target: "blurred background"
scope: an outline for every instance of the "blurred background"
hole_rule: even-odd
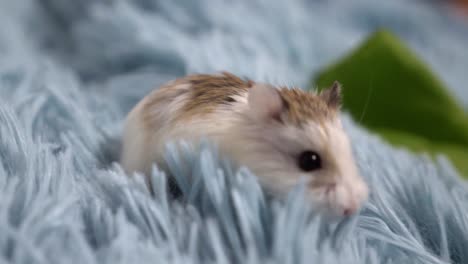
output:
[[[164,258],[170,263],[254,263],[308,263],[323,259],[328,263],[409,263],[468,263],[468,190],[446,162],[433,164],[420,156],[409,155],[406,150],[436,156],[443,153],[463,177],[468,175],[468,14],[466,1],[427,0],[0,0],[0,263],[151,263]],[[155,175],[156,196],[149,196],[143,185],[129,179],[112,162],[117,160],[123,120],[130,109],[149,92],[163,83],[190,73],[212,73],[225,70],[255,80],[316,90],[328,87],[336,79],[344,86],[344,123],[349,132],[362,174],[371,185],[371,198],[361,216],[339,224],[331,243],[323,244],[332,233],[321,227],[326,221],[310,221],[296,195],[283,206],[267,203],[254,178],[242,173],[227,181],[234,174],[223,162],[210,155],[171,162],[176,174],[182,177],[195,176],[188,197],[188,207],[165,198],[164,177]],[[192,166],[194,170],[185,170],[184,165]]]

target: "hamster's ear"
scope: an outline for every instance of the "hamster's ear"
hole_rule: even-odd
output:
[[[285,108],[285,104],[278,91],[275,87],[265,84],[254,84],[248,91],[248,103],[251,113],[257,118],[264,120],[274,119],[275,120],[281,121],[281,115]]]
[[[325,90],[320,93],[320,97],[325,101],[330,108],[334,108],[336,109],[340,107],[341,105],[341,89],[342,91],[341,84],[337,81],[335,81],[331,87]]]

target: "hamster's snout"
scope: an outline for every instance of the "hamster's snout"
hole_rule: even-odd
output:
[[[362,179],[357,179],[350,182],[345,182],[340,184],[336,184],[334,188],[334,195],[330,195],[330,203],[336,213],[341,216],[350,216],[354,214],[359,211],[362,206],[368,198],[368,189],[367,185]]]

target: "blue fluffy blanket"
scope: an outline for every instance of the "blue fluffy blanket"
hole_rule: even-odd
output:
[[[139,177],[130,179],[123,174],[116,161],[123,118],[129,109],[150,90],[168,80],[188,73],[226,70],[254,79],[305,87],[314,72],[350,49],[377,27],[386,26],[398,34],[422,56],[448,85],[464,105],[468,107],[468,52],[468,31],[466,23],[448,17],[439,9],[428,6],[429,1],[377,0],[316,1],[244,0],[235,1],[81,0],[6,0],[0,2],[0,263],[359,263],[468,263],[468,188],[444,157],[435,162],[389,146],[346,116],[345,125],[351,136],[360,169],[371,186],[371,198],[360,215],[332,225],[318,217],[311,217],[301,199],[301,186],[294,190],[286,200],[271,200],[265,197],[252,175],[247,170],[233,171],[227,162],[208,145],[200,151],[167,152],[170,169],[180,182],[185,199],[182,203],[171,200],[164,191],[166,176],[155,168],[153,178],[156,195],[151,198]]]

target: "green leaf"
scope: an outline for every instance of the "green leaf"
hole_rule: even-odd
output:
[[[462,107],[458,105],[444,85],[418,57],[395,36],[389,32],[381,29],[373,34],[355,50],[317,75],[313,87],[326,88],[336,80],[343,84],[343,109],[351,114],[356,121],[369,129],[378,133],[395,145],[406,146],[411,149],[431,153],[445,153],[463,173],[468,176],[468,140],[468,118]],[[408,140],[408,136],[400,135],[411,135],[412,140]]]

